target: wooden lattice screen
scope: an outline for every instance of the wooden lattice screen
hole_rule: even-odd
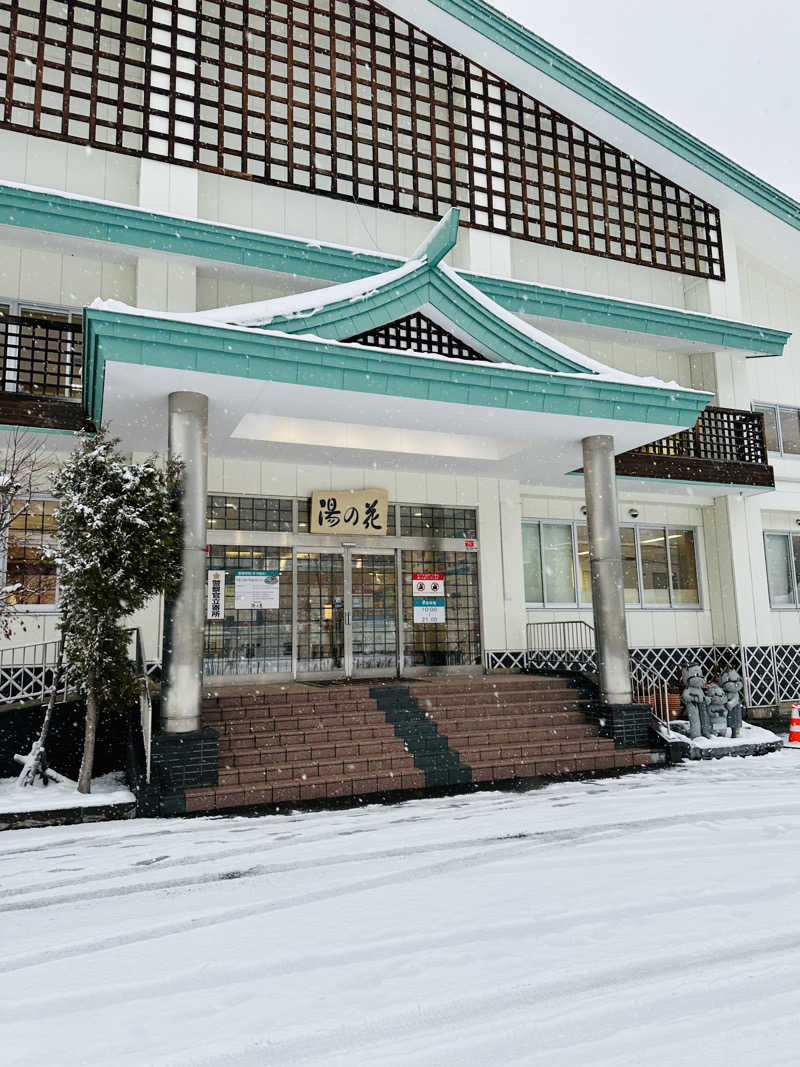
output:
[[[394,321],[374,330],[366,331],[347,340],[370,346],[402,350],[411,349],[420,352],[467,360],[488,362],[487,358],[421,313],[417,312]]]
[[[183,163],[212,171],[437,218],[451,205],[460,206],[465,224],[568,249],[715,279],[725,277],[718,210],[370,0],[152,0],[146,3],[129,0],[18,0],[1,6],[0,52],[7,55],[8,74],[0,89],[0,126],[99,147]]]

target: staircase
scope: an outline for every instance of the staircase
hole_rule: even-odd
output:
[[[501,678],[482,676],[462,682],[411,683],[409,689],[459,760],[470,767],[473,782],[502,781],[518,778],[558,776],[586,772],[619,770],[662,762],[661,753],[647,748],[616,748],[612,739],[601,737],[598,727],[587,722],[585,712],[588,702],[582,695],[577,683],[569,679],[528,676],[509,676]]]
[[[219,731],[219,782],[217,788],[186,790],[186,811],[200,811],[289,802],[304,802],[372,794],[393,790],[411,790],[425,788],[424,773],[415,768],[414,760],[364,685],[306,686],[275,690],[224,692],[204,700],[203,725]]]
[[[663,762],[663,753],[646,748],[618,748],[585,719],[586,699],[570,680],[527,676],[479,676],[372,684],[293,685],[285,687],[226,689],[206,694],[202,724],[219,732],[219,778],[217,787],[186,789],[187,812],[214,811],[260,805],[300,803],[491,782],[643,768]]]

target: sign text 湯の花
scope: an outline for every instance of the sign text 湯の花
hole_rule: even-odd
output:
[[[388,494],[386,490],[378,489],[358,490],[321,490],[312,492],[309,528],[311,533],[372,535],[385,536],[387,532]]]

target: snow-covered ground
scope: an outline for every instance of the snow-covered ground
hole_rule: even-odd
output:
[[[0,929],[0,1038],[4,1064],[281,1067],[288,1065],[545,1065],[559,1067],[711,1067],[796,1065],[800,1060],[797,1007],[800,978],[800,750],[756,758],[691,762],[673,770],[579,784],[558,784],[527,794],[489,793],[340,812],[274,817],[122,822],[11,832],[0,837]]]
[[[88,794],[78,793],[74,782],[50,782],[46,787],[39,781],[33,786],[19,786],[17,777],[0,779],[0,814],[60,810],[81,807],[93,807],[135,803],[135,797],[125,784],[123,774],[111,773],[92,780],[92,793]]]

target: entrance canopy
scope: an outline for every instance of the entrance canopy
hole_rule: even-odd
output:
[[[86,310],[86,406],[92,419],[106,422],[133,449],[166,447],[166,396],[182,389],[210,397],[209,448],[211,456],[395,468],[535,479],[554,484],[581,464],[581,439],[602,433],[614,437],[616,452],[627,451],[693,425],[712,395],[617,371],[554,339],[493,302],[442,262],[457,237],[458,213],[452,210],[406,263],[382,274],[296,296],[189,314],[157,313],[101,301]],[[424,342],[393,341],[392,327],[414,313],[453,342],[448,349],[470,354],[457,359]]]

